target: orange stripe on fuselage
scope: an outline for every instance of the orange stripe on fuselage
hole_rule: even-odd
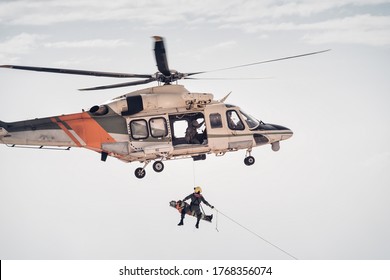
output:
[[[86,143],[86,147],[95,150],[101,150],[102,143],[116,142],[115,139],[110,136],[107,131],[102,128],[87,112],[79,113],[60,116],[58,117],[61,121],[65,123]],[[60,126],[65,132],[66,128],[64,125],[64,129],[61,125]],[[76,139],[76,143],[80,143]],[[56,123],[61,124],[59,122]],[[74,136],[73,136],[72,141]]]
[[[79,147],[81,147],[82,146],[80,142],[76,139],[72,133],[67,129],[63,123],[59,122],[54,118],[51,118],[51,120],[52,122],[57,124],[67,135],[74,143],[75,141],[75,144]]]

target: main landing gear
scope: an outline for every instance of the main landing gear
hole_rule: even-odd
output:
[[[138,167],[135,171],[135,176],[140,179],[144,178],[146,174],[146,172],[144,168],[139,167],[139,169]]]
[[[163,171],[164,169],[164,165],[162,161],[155,161],[153,165],[153,169],[154,171],[159,173]]]
[[[145,177],[146,173],[145,169],[146,167],[150,162],[149,160],[147,163],[146,161],[143,167],[141,167],[137,168],[134,173],[137,178],[141,179]],[[153,170],[158,173],[162,172],[164,169],[164,165],[162,161],[155,161],[153,164]]]

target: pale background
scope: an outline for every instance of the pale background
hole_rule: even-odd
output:
[[[373,0],[301,1],[100,1],[93,0],[46,1],[8,1],[0,0],[0,64],[13,64],[150,74],[156,72],[151,35],[165,36],[169,66],[182,72],[209,70],[331,48],[331,52],[308,57],[216,73],[202,76],[232,78],[259,77],[263,80],[179,81],[192,92],[212,92],[218,100],[232,91],[228,100],[265,122],[283,125],[295,131],[293,138],[281,143],[281,150],[276,153],[268,146],[254,150],[255,165],[248,167],[243,164],[245,151],[227,154],[223,157],[208,156],[206,161],[183,160],[166,162],[164,173],[156,174],[149,165],[144,180],[135,178],[133,173],[140,163],[125,164],[113,158],[101,163],[99,154],[75,148],[68,152],[16,149],[0,146],[0,259],[291,259],[286,255],[219,214],[217,233],[215,224],[203,223],[196,231],[194,218],[186,218],[184,227],[177,227],[180,213],[168,206],[169,200],[182,198],[192,192],[194,184],[202,186],[206,199],[222,212],[299,259],[390,259],[390,147],[389,143],[390,131],[390,1]],[[121,82],[117,79],[52,74],[0,69],[0,119],[5,122],[77,112],[144,86],[83,93],[78,88]]]

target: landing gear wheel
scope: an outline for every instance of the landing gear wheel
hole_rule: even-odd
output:
[[[146,172],[144,168],[137,168],[135,171],[135,176],[140,179],[144,178],[146,174]]]
[[[155,161],[157,162],[154,162],[153,166],[153,170],[156,172],[162,172],[164,170],[164,166],[163,162],[159,161]]]
[[[245,158],[244,161],[245,165],[250,166],[254,164],[255,162],[255,158],[253,156],[249,156]]]

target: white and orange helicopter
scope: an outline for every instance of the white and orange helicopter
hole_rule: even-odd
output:
[[[171,84],[181,79],[193,79],[192,76],[206,73],[301,57],[326,52],[327,50],[269,60],[209,71],[182,73],[172,70],[168,66],[163,37],[154,36],[155,43],[154,49],[158,72],[154,74],[135,74],[78,70],[10,65],[0,65],[3,68],[67,74],[121,78],[143,78],[141,80],[83,89],[80,90],[99,90],[145,84],[156,81],[160,84],[155,87],[146,88],[125,94],[100,105],[93,106],[89,110],[76,113],[16,122],[0,122],[0,143],[13,147],[25,147],[45,149],[63,149],[68,150],[72,147],[81,147],[100,153],[102,162],[109,156],[115,157],[125,162],[139,161],[144,166],[135,169],[136,178],[143,178],[146,174],[145,167],[152,162],[154,171],[161,172],[164,168],[164,161],[174,159],[191,158],[195,160],[205,160],[207,154],[223,155],[227,152],[246,150],[244,163],[251,166],[256,161],[251,154],[253,148],[270,144],[274,152],[279,150],[281,141],[288,139],[293,135],[292,131],[284,126],[262,122],[243,111],[240,107],[225,103],[229,94],[220,100],[215,100],[213,94],[189,92],[183,85]]]

